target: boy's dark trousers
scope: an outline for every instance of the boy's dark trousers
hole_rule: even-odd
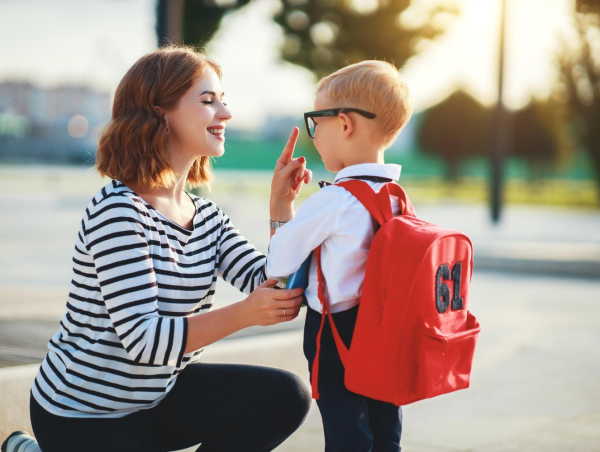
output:
[[[317,403],[322,417],[326,442],[325,452],[399,452],[402,427],[402,408],[389,403],[379,401],[348,391],[344,384],[344,369],[339,357],[328,320],[326,319],[321,339],[319,379],[318,385],[320,397]],[[308,307],[304,332],[304,352],[309,364],[309,370],[312,376],[312,366],[316,353],[316,340],[321,321],[321,314]],[[350,346],[359,306],[358,305],[348,310],[333,314],[333,319],[340,335],[346,346]]]

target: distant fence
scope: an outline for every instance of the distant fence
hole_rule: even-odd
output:
[[[94,163],[96,147],[88,141],[80,141],[72,139],[50,139],[42,137],[0,137],[0,162],[25,162],[85,165],[90,166]],[[285,139],[277,140],[268,140],[228,138],[225,144],[225,154],[213,161],[216,169],[225,169],[272,170],[285,144]],[[534,179],[555,179],[575,181],[592,181],[594,177],[589,159],[584,152],[576,153],[569,163],[560,168],[547,168],[544,173],[532,173],[525,159],[511,156],[506,160],[505,171],[506,178],[527,181]],[[445,178],[449,172],[442,157],[426,154],[415,148],[400,149],[392,148],[386,152],[386,161],[403,165],[403,178]],[[473,178],[488,179],[490,164],[486,157],[478,157],[465,160],[459,167],[459,175],[463,178]],[[320,157],[310,140],[301,139],[296,148],[295,156],[305,155],[309,167],[319,172],[325,170]]]

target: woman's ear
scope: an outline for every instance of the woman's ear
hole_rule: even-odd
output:
[[[349,137],[352,133],[355,127],[355,123],[352,118],[348,115],[344,113],[339,113],[338,117],[340,120],[342,128],[342,132],[344,137],[345,138]]]
[[[168,127],[168,120],[166,116],[166,112],[163,108],[158,106],[154,106],[154,109],[157,115],[163,119],[166,126]]]

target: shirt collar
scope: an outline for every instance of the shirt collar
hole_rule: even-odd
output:
[[[375,176],[387,178],[394,180],[398,180],[400,177],[401,169],[401,165],[395,164],[362,163],[350,166],[343,169],[336,174],[334,183],[336,183],[340,180],[345,178],[357,176]]]

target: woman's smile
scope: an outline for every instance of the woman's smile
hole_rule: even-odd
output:
[[[225,141],[225,137],[224,132],[225,134],[225,128],[222,126],[218,126],[216,127],[211,127],[207,129],[209,133],[213,135],[216,138],[221,141]]]

